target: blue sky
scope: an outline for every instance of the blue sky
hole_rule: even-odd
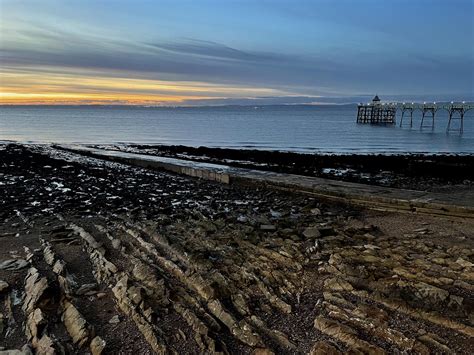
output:
[[[310,103],[336,98],[343,101],[377,92],[382,96],[395,98],[472,99],[474,76],[474,0],[396,0],[230,1],[197,0],[193,1],[104,1],[0,0],[0,56],[2,100],[39,101],[44,100],[95,102],[103,100],[112,102],[213,102],[247,100],[260,97],[270,97],[277,102],[292,102],[306,97]]]

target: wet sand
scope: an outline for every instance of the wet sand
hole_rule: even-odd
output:
[[[474,263],[474,220],[369,211],[342,204],[328,203],[311,197],[253,187],[231,186],[89,158],[43,146],[0,145],[0,244],[0,307],[0,348],[19,349],[27,343],[37,350],[53,348],[71,353],[212,353],[216,352],[260,354],[281,353],[389,353],[405,351],[411,353],[469,353],[474,335]]]

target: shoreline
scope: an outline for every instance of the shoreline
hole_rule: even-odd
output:
[[[369,210],[341,203],[323,201],[315,197],[257,187],[229,185],[87,157],[45,146],[11,144],[0,148],[0,275],[3,282],[0,298],[16,300],[10,304],[0,301],[0,334],[5,349],[18,349],[28,342],[22,324],[44,330],[40,335],[52,340],[51,347],[62,347],[73,353],[81,353],[104,343],[106,353],[122,351],[149,354],[163,350],[190,353],[221,351],[246,354],[306,354],[312,351],[330,351],[337,354],[364,348],[379,352],[447,352],[467,353],[474,333],[472,324],[474,220]],[[26,295],[33,308],[44,312],[41,320],[26,317],[27,310],[15,295]],[[33,267],[48,286],[44,289],[24,287]],[[71,306],[77,311],[69,324],[61,320]],[[83,324],[80,343],[73,340],[78,324]]]
[[[365,157],[376,156],[391,157],[395,156],[402,157],[410,157],[414,156],[427,157],[469,157],[474,156],[474,152],[452,152],[448,151],[442,152],[418,151],[355,151],[323,151],[316,148],[295,148],[295,150],[287,148],[274,148],[250,146],[223,146],[203,145],[199,144],[193,145],[174,144],[170,143],[142,142],[131,141],[129,142],[121,141],[105,143],[72,141],[64,142],[53,141],[15,140],[0,139],[0,144],[37,145],[49,146],[60,145],[78,145],[90,147],[109,147],[132,146],[147,148],[156,148],[179,147],[193,149],[204,149],[258,152],[268,152],[280,154],[315,155],[324,157],[331,156],[337,157],[342,156],[358,156]]]

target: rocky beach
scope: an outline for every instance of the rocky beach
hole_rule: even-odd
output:
[[[449,353],[470,354],[474,337],[474,219],[401,212],[378,211],[298,193],[278,191],[260,186],[229,185],[87,157],[47,145],[1,144],[0,153],[0,353],[17,354],[89,353],[184,354],[219,353],[228,354],[374,354],[397,353],[430,354]],[[386,186],[447,192],[472,190],[472,156],[343,158],[327,157],[316,162],[294,155],[180,147],[121,146],[113,149],[285,172],[337,178]]]

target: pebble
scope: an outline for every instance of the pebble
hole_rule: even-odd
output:
[[[321,212],[319,208],[314,208],[309,211],[314,215],[321,215]]]
[[[116,324],[120,323],[120,319],[118,315],[116,315],[112,317],[109,321],[110,324]]]

